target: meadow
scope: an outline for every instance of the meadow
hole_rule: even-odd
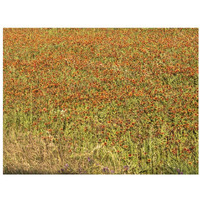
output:
[[[72,28],[4,28],[3,33],[3,174],[10,174],[198,174],[198,35],[198,28]]]

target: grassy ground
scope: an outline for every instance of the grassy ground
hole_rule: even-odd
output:
[[[3,168],[5,174],[27,173],[52,174],[58,173],[77,174],[198,174],[198,29],[4,29],[3,35],[4,89],[3,103],[4,107],[3,126],[4,130],[3,141]]]

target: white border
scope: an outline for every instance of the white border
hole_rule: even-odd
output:
[[[81,27],[136,27],[198,27],[199,25],[198,19],[199,15],[199,11],[198,0],[154,0],[110,0],[75,0],[71,1],[67,0],[37,0],[33,1],[19,0],[4,0],[2,5],[0,14],[1,24],[4,27]]]

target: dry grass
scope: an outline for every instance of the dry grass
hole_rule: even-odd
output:
[[[101,173],[102,169],[106,173],[108,173],[107,168],[105,169],[101,164],[94,161],[93,156],[98,157],[108,157],[112,160],[113,156],[111,152],[107,150],[101,145],[97,145],[91,152],[80,154],[74,154],[72,157],[72,154],[68,152],[68,147],[66,144],[65,146],[46,141],[37,136],[35,136],[29,133],[24,136],[24,133],[20,132],[10,131],[9,134],[9,138],[8,135],[4,135],[3,142],[4,145],[3,150],[3,173],[6,174],[58,174],[62,173],[67,174],[92,174]],[[103,154],[99,152],[100,150],[103,151]],[[113,161],[110,165],[117,162]],[[91,160],[89,162],[88,158]],[[118,169],[117,171],[121,173]]]
[[[65,165],[67,160],[70,160],[70,156],[68,153],[66,146],[62,146],[62,150],[59,146],[54,145],[54,143],[48,143],[36,136],[30,135],[24,137],[23,133],[16,133],[12,130],[9,137],[4,137],[4,146],[3,150],[4,156],[3,162],[4,166],[4,174],[8,174],[12,173],[17,174],[27,174],[25,173],[32,174],[30,173],[39,174],[52,174],[59,173],[58,171]],[[76,168],[76,165],[73,166]],[[74,172],[75,174],[75,169]]]
[[[14,131],[10,131],[10,137],[4,137],[4,146],[3,150],[4,156],[4,172],[5,174],[14,173],[49,173],[53,173],[57,172],[57,168],[58,166],[62,166],[63,162],[61,158],[59,156],[59,149],[54,146],[46,145],[44,141],[43,141],[39,138],[35,136],[31,135],[24,137],[22,133],[17,136],[16,135]]]

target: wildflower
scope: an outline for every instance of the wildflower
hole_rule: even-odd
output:
[[[125,167],[124,165],[124,171],[128,171],[129,169],[130,168],[126,165]]]
[[[108,167],[104,167],[103,170],[103,172],[106,172],[104,173],[108,172],[109,172],[109,171]]]
[[[36,93],[40,91],[38,89],[34,89],[33,92],[34,93]]]
[[[182,174],[184,173],[179,170],[181,169],[177,169],[178,174]]]
[[[89,156],[88,158],[88,162],[92,161],[91,160]]]
[[[134,94],[131,92],[129,92],[128,96],[132,96]]]
[[[70,165],[67,164],[65,164],[65,168],[66,168]]]
[[[112,175],[114,172],[114,170],[111,170]]]

